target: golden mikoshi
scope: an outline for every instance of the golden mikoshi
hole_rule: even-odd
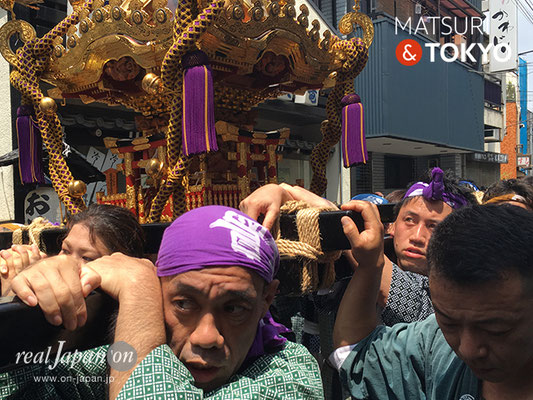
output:
[[[348,35],[357,25],[363,28],[363,38],[341,39],[322,27],[307,5],[288,1],[184,0],[172,11],[165,0],[142,1],[88,0],[73,3],[74,11],[40,39],[32,26],[21,20],[9,21],[0,28],[0,53],[12,64],[11,83],[21,93],[24,104],[31,104],[36,112],[36,120],[49,153],[49,170],[54,188],[69,211],[74,213],[84,208],[81,186],[70,173],[62,154],[62,130],[57,114],[57,100],[76,97],[86,103],[95,102],[125,106],[145,118],[147,128],[139,129],[146,139],[156,132],[165,134],[164,153],[153,154],[152,143],[133,144],[133,148],[152,152],[143,164],[154,185],[151,192],[141,187],[132,174],[136,161],[130,157],[123,169],[130,179],[126,190],[127,204],[136,204],[143,198],[148,222],[160,221],[166,209],[171,209],[173,219],[190,208],[209,202],[235,201],[234,196],[242,197],[251,183],[249,175],[238,176],[237,189],[233,189],[235,182],[213,182],[213,186],[229,191],[215,199],[206,188],[215,173],[209,170],[227,162],[211,162],[202,155],[185,156],[182,150],[182,127],[184,56],[198,50],[206,54],[212,74],[216,121],[226,121],[238,131],[250,125],[250,111],[261,102],[284,93],[332,87],[326,106],[327,120],[322,125],[323,140],[313,151],[311,158],[313,173],[311,188],[315,193],[323,193],[326,187],[325,168],[331,149],[339,140],[341,132],[341,98],[353,91],[353,80],[365,66],[373,36],[373,22],[356,8],[340,20],[341,32]],[[246,173],[250,173],[245,160],[236,158],[248,149],[241,142],[234,151],[222,146],[223,160],[234,162]],[[203,201],[187,199],[193,194],[189,187],[192,178],[204,185]],[[15,52],[10,45],[10,38],[16,33],[24,45]],[[224,170],[218,175],[235,180],[236,171]],[[217,132],[219,140],[233,140],[232,127],[226,135]],[[53,86],[45,96],[40,86],[41,80]],[[267,168],[275,166],[276,158],[272,152]],[[154,193],[148,202],[144,195]]]

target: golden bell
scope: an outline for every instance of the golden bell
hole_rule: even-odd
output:
[[[161,90],[162,85],[160,77],[155,74],[151,73],[148,73],[143,77],[142,82],[142,86],[143,90],[150,94],[154,95],[160,92]]]
[[[160,160],[156,158],[151,158],[153,159],[150,159],[145,167],[146,174],[151,177],[151,178],[156,179],[160,176],[163,170],[164,166],[163,162]]]
[[[47,115],[51,115],[55,113],[57,109],[57,105],[54,99],[53,99],[49,97],[44,97],[40,100],[39,107],[40,111]]]
[[[80,198],[85,194],[87,189],[86,185],[83,181],[79,180],[72,180],[68,185],[68,189],[70,196],[71,196],[75,198]]]

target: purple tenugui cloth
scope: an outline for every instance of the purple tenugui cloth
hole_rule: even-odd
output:
[[[170,276],[214,266],[238,266],[251,269],[268,283],[272,281],[279,267],[279,255],[276,244],[269,231],[254,220],[238,210],[223,206],[205,206],[187,212],[174,221],[164,232],[156,264],[158,276]],[[259,323],[256,336],[247,356],[246,361],[259,356],[282,345],[287,340],[279,334],[290,332],[288,328],[275,322],[269,311]]]
[[[421,196],[429,200],[439,200],[444,202],[454,209],[458,209],[469,204],[465,197],[459,194],[455,194],[446,192],[443,181],[444,175],[443,171],[440,168],[436,167],[432,171],[431,183],[418,182],[414,184],[409,188],[404,196],[404,199],[408,197]]]

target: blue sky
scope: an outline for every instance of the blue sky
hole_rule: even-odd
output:
[[[533,20],[533,9],[528,4],[527,0],[515,0],[520,3],[525,7],[518,7],[518,53],[529,51],[532,51],[531,53],[521,56],[521,58],[525,59],[528,64],[528,110],[533,111]],[[533,5],[533,1],[529,0],[529,4]],[[528,15],[525,14],[527,11]]]

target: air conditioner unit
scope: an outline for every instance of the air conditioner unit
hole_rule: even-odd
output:
[[[500,142],[501,140],[501,129],[499,128],[492,128],[490,129],[485,129],[484,132],[484,136],[485,142]]]

